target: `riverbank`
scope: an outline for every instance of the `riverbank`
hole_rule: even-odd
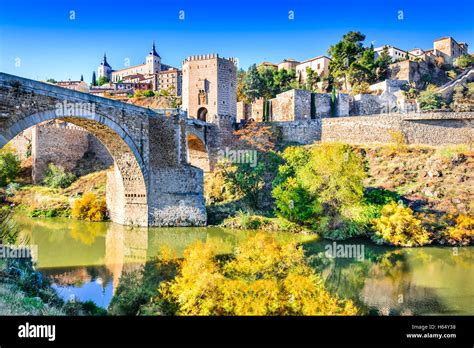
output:
[[[11,205],[18,211],[20,211],[24,214],[33,217],[70,217],[74,201],[85,193],[92,192],[99,200],[105,200],[106,175],[107,171],[99,171],[80,177],[69,186],[65,188],[52,188],[42,185],[38,185],[28,184],[4,191],[4,200]]]
[[[344,145],[337,150],[337,145],[324,144],[290,147],[276,155],[282,158],[276,165],[264,158],[260,169],[248,170],[242,165],[235,165],[233,169],[219,168],[213,173],[208,174],[205,180],[209,222],[226,227],[245,229],[287,230],[289,226],[295,232],[317,233],[328,239],[345,239],[357,236],[371,237],[374,233],[374,221],[384,212],[391,225],[395,226],[407,218],[412,221],[411,226],[404,223],[399,228],[420,230],[420,242],[407,240],[401,244],[412,246],[434,243],[445,245],[471,245],[474,241],[473,192],[474,182],[474,154],[467,145],[432,147],[397,143],[386,145]],[[341,175],[343,167],[338,167],[338,162],[343,164],[346,154],[355,158],[352,170],[359,170],[360,181],[350,181],[354,172]],[[245,195],[245,187],[252,189],[249,182],[255,186],[260,181],[257,193],[258,204],[253,203]],[[311,204],[321,204],[320,210],[326,210],[321,218],[313,219],[307,218],[319,214]],[[374,241],[391,243],[391,241],[374,236]],[[321,166],[327,169],[325,173],[315,175]],[[336,197],[343,194],[342,200],[331,201],[330,196]],[[311,168],[311,161],[316,161],[319,167]],[[339,176],[338,180],[327,180],[326,178]],[[327,211],[328,204],[337,210]],[[319,152],[313,160],[311,156],[315,151]],[[399,206],[386,207],[391,202]],[[313,175],[313,182],[307,179]]]
[[[24,315],[33,316],[46,315],[50,316],[73,315],[106,315],[107,311],[98,307],[92,302],[88,301],[84,302],[78,301],[65,301],[59,297],[55,290],[51,286],[50,281],[42,275],[42,273],[35,270],[30,259],[26,258],[20,259],[0,259],[0,315]]]

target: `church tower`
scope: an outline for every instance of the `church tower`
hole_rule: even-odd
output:
[[[111,81],[112,69],[110,65],[108,63],[106,58],[106,54],[104,53],[103,61],[99,64],[98,69],[98,78],[101,78],[102,76],[106,77],[109,81]]]
[[[147,73],[151,74],[155,74],[160,72],[161,70],[161,58],[157,52],[156,53],[155,43],[153,42],[152,50],[150,52],[146,58]]]

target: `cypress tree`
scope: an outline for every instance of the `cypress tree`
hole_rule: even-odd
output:
[[[94,71],[92,75],[92,86],[97,86],[96,76],[95,71]]]

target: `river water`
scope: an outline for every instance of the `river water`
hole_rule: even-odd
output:
[[[381,247],[364,240],[354,240],[340,243],[358,247],[358,254],[343,258],[330,256],[327,252],[330,248],[335,249],[339,245],[329,241],[319,240],[314,236],[280,233],[274,233],[278,239],[295,240],[302,243],[311,263],[322,275],[329,290],[343,297],[353,299],[363,310],[363,314],[388,315],[474,315],[474,247],[453,248],[449,247],[398,248]],[[217,242],[222,253],[230,253],[237,241],[255,232],[224,229],[216,227],[198,228],[129,228],[109,222],[93,223],[60,218],[30,218],[18,215],[17,220],[21,228],[21,236],[36,247],[35,261],[37,269],[50,279],[54,287],[65,301],[75,298],[84,301],[91,300],[103,308],[107,308],[119,283],[121,274],[138,269],[148,260],[158,255],[162,246],[171,247],[179,257],[186,247],[198,240],[205,241],[212,240]]]

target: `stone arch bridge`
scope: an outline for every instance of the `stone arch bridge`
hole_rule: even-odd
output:
[[[206,214],[203,195],[203,170],[190,164],[195,159],[204,170],[209,168],[208,148],[209,144],[209,128],[216,127],[201,121],[187,119],[186,115],[175,109],[165,110],[154,110],[63,88],[53,85],[6,74],[0,72],[0,148],[5,145],[22,131],[48,120],[59,119],[82,127],[97,137],[107,148],[114,160],[114,170],[108,173],[107,182],[107,205],[112,221],[122,224],[145,226],[201,226],[206,224]]]

